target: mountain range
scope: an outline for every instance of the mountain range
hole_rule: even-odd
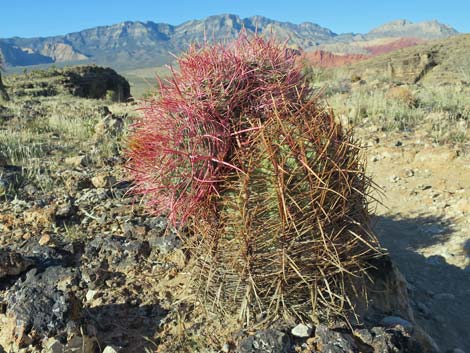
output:
[[[301,48],[306,51],[323,50],[337,54],[369,54],[368,43],[379,45],[406,37],[418,40],[440,39],[459,34],[455,29],[435,20],[415,23],[405,20],[398,20],[383,25],[365,34],[356,34],[352,33],[338,34],[329,29],[310,22],[298,24],[277,21],[261,16],[242,18],[236,15],[224,14],[207,17],[201,20],[191,20],[176,26],[164,23],[128,21],[108,26],[96,27],[69,34],[50,37],[24,38],[17,37],[0,39],[0,53],[7,66],[23,66],[58,63],[95,63],[121,69],[125,68],[154,67],[170,62],[173,57],[170,53],[178,53],[187,48],[190,43],[208,40],[226,40],[235,38],[244,27],[248,33],[274,35],[280,40],[288,40],[289,45],[295,48]]]

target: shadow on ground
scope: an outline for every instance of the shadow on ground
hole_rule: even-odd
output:
[[[109,304],[92,308],[86,310],[86,321],[90,323],[95,327],[97,331],[95,335],[103,349],[106,345],[110,345],[122,347],[123,352],[130,353],[145,352],[147,347],[150,351],[155,351],[155,342],[152,341],[154,336],[159,329],[161,319],[166,316],[166,311],[157,304],[153,305],[149,305],[137,306],[129,304]]]
[[[470,271],[465,270],[447,263],[443,256],[437,255],[426,257],[419,253],[420,249],[445,242],[452,236],[452,221],[434,217],[405,218],[401,216],[376,216],[373,222],[376,233],[381,243],[389,252],[392,258],[409,283],[409,289],[416,320],[434,339],[443,352],[456,347],[470,352],[470,299]]]

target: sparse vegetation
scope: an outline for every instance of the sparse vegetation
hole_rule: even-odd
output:
[[[120,154],[124,125],[118,134],[100,136],[99,145],[95,140],[95,127],[109,112],[104,104],[108,105],[119,114],[126,116],[130,109],[106,100],[80,99],[69,94],[58,77],[62,74],[56,69],[49,69],[45,72],[35,71],[28,72],[22,75],[9,76],[5,79],[14,93],[12,101],[4,102],[0,118],[0,152],[8,163],[22,168],[22,181],[9,188],[9,194],[14,195],[18,189],[28,184],[32,184],[44,191],[51,191],[61,178],[54,174],[59,160],[85,152],[97,160],[116,157]],[[47,79],[48,92],[25,88],[25,94],[17,94],[21,87],[29,87],[27,83]],[[52,90],[56,93],[52,96],[47,93]],[[127,118],[123,123],[128,124]],[[66,71],[72,72],[73,68]]]
[[[338,115],[343,115],[354,126],[374,126],[384,131],[414,131],[419,130],[426,133],[435,143],[468,143],[470,139],[470,88],[455,86],[419,86],[395,87],[389,88],[388,84],[381,84],[373,88],[368,84],[347,91],[337,93],[333,91],[328,98],[328,102]],[[331,83],[332,87],[338,83]],[[327,87],[331,84],[327,83]]]

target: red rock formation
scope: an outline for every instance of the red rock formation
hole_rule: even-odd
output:
[[[368,55],[362,54],[347,54],[341,55],[322,50],[307,52],[302,53],[300,60],[306,61],[311,65],[324,68],[338,67],[364,60],[369,58],[396,50],[424,43],[425,40],[417,38],[411,38],[403,37],[385,44],[382,44],[366,46],[362,47],[370,53]]]
[[[404,48],[421,44],[427,41],[417,38],[410,38],[404,37],[392,42],[381,45],[365,46],[367,47],[363,47],[370,52],[371,56],[381,55],[392,51]]]
[[[307,61],[310,64],[314,66],[326,68],[337,67],[363,60],[364,60],[370,57],[368,55],[354,54],[339,55],[331,53],[326,51],[320,50],[315,50],[317,51],[303,53],[302,59]]]

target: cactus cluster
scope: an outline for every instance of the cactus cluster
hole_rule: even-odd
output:
[[[237,40],[227,44],[208,44],[192,47],[178,59],[178,68],[169,80],[160,83],[159,95],[146,101],[142,106],[143,116],[133,127],[128,150],[129,161],[128,166],[135,180],[135,192],[145,195],[150,210],[157,214],[166,214],[175,226],[187,228],[191,234],[186,243],[193,260],[191,267],[192,284],[207,308],[241,320],[249,324],[258,321],[267,322],[276,318],[315,318],[319,316],[342,315],[353,307],[350,294],[356,292],[369,258],[378,254],[379,245],[368,227],[369,220],[367,198],[370,181],[365,175],[360,151],[351,134],[336,121],[332,112],[324,108],[305,82],[294,53],[281,43],[242,33]]]

